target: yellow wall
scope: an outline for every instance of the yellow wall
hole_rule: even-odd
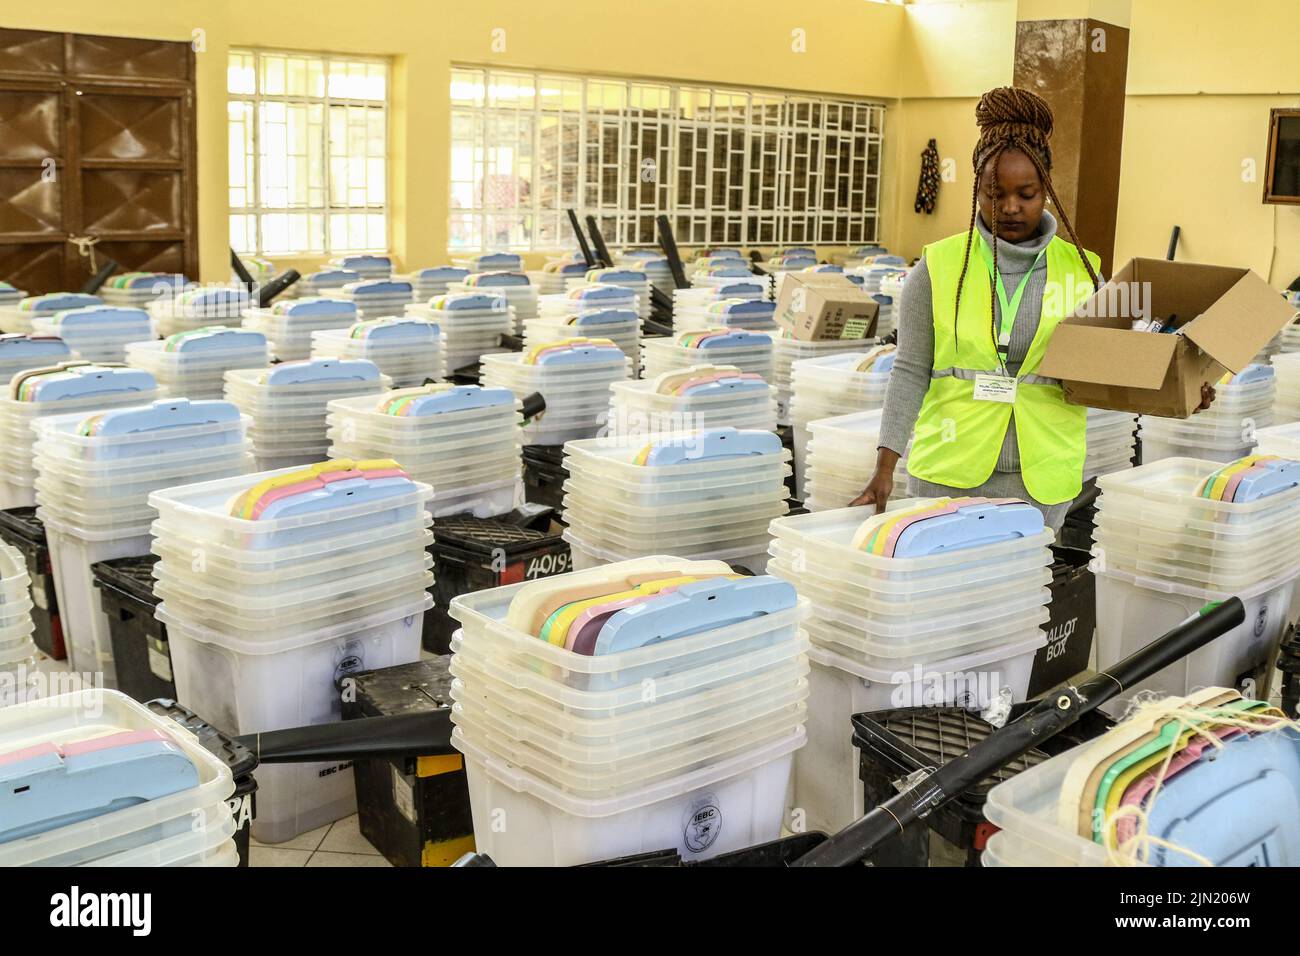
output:
[[[612,4],[598,0],[509,0],[476,4],[433,3],[426,0],[370,0],[361,7],[343,0],[316,0],[306,6],[286,0],[172,0],[164,4],[142,0],[61,0],[56,5],[8,5],[3,18],[6,27],[188,40],[197,27],[205,31],[197,78],[201,279],[224,280],[229,274],[228,254],[225,56],[231,46],[262,46],[392,56],[394,63],[390,128],[391,243],[397,259],[406,266],[445,262],[449,156],[449,77],[452,62],[691,80],[703,82],[888,97],[898,95],[900,38],[906,19],[903,7],[852,0],[823,0],[795,9],[781,0],[752,0],[743,6],[683,0],[660,0],[652,4]],[[505,28],[505,51],[493,52],[492,29]],[[794,52],[791,33],[802,29],[805,52]],[[285,260],[285,264],[309,267],[317,260]]]
[[[404,265],[430,264],[446,259],[448,80],[452,62],[678,79],[879,97],[888,101],[881,238],[900,253],[914,256],[925,242],[964,227],[968,219],[974,99],[985,89],[1010,82],[1016,17],[1094,16],[1119,19],[1128,13],[1126,0],[933,0],[904,6],[853,0],[825,0],[793,7],[783,0],[753,0],[743,6],[680,0],[615,5],[595,0],[512,0],[460,5],[413,0],[370,0],[358,18],[354,2],[318,0],[307,8],[281,0],[173,0],[165,4],[135,0],[61,0],[56,5],[9,5],[3,20],[10,27],[189,40],[196,28],[204,30],[205,51],[198,55],[199,206],[202,279],[219,280],[227,276],[225,54],[230,47],[264,45],[393,56],[390,193],[392,250]],[[1268,107],[1300,104],[1300,70],[1295,67],[1293,38],[1286,28],[1295,0],[1255,0],[1229,24],[1221,0],[1132,0],[1129,80],[1116,258],[1162,254],[1171,224],[1183,225],[1182,258],[1248,264],[1280,287],[1300,271],[1300,209],[1260,204]],[[941,185],[937,214],[920,217],[912,209],[921,150],[930,137],[937,138],[941,157],[953,159],[957,179]],[[1241,182],[1241,160],[1256,159],[1257,182]],[[493,52],[491,30],[505,28],[506,50]],[[804,30],[806,53],[793,52],[790,32]]]

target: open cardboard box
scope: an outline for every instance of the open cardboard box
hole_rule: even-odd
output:
[[[880,305],[860,288],[841,274],[829,273],[787,273],[782,277],[775,314],[776,323],[796,339],[808,341],[874,338]]]
[[[1201,386],[1222,376],[1225,369],[1238,373],[1295,316],[1295,310],[1257,275],[1246,269],[1141,258],[1130,261],[1056,328],[1037,373],[1062,380],[1067,401],[1078,405],[1184,419],[1200,404]],[[1193,319],[1182,324],[1182,334],[1163,334],[1131,330],[1132,319],[1171,316]]]

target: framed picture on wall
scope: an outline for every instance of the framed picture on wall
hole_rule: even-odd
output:
[[[1300,204],[1300,109],[1271,109],[1263,201],[1267,204]]]

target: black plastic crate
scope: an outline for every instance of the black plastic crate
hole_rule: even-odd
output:
[[[33,639],[40,650],[47,656],[56,660],[66,659],[66,650],[50,558],[43,525],[35,513],[35,507],[22,507],[0,511],[0,538],[16,548],[23,554],[32,583],[31,589],[33,605],[31,614],[35,628]]]
[[[859,775],[864,784],[864,814],[899,793],[893,782],[921,770],[934,769],[962,755],[997,729],[972,712],[952,707],[894,709],[852,716],[853,742],[859,753]],[[928,829],[916,823],[876,853],[870,862],[879,866],[929,866],[933,847],[930,831],[945,844],[941,856],[956,856],[968,866],[979,866],[979,854],[996,828],[984,818],[983,810],[990,788],[1057,754],[1101,735],[1115,724],[1103,714],[1094,712],[1037,748],[1027,751],[925,818]],[[1035,703],[1031,701],[1013,706],[1010,719],[1017,718]]]
[[[249,846],[252,822],[255,817],[257,784],[254,774],[258,761],[253,752],[173,699],[160,698],[147,701],[148,708],[155,713],[175,721],[195,736],[203,747],[224,762],[231,770],[235,783],[235,791],[228,800],[236,825],[234,837],[239,856],[239,867],[249,866]]]
[[[1045,629],[1048,634],[1048,643],[1036,653],[1028,686],[1028,696],[1034,697],[1065,682],[1087,668],[1094,638],[1096,621],[1095,580],[1090,568],[1091,552],[1081,549],[1053,545],[1052,581],[1049,586],[1051,597],[1049,607],[1050,617]]]
[[[425,615],[422,641],[425,648],[436,655],[448,653],[450,639],[458,625],[448,614],[449,602],[458,595],[567,572],[572,568],[569,545],[560,535],[506,518],[475,518],[471,514],[438,518],[433,525],[434,544],[429,548],[434,560],[434,605]],[[530,521],[521,515],[520,522]]]
[[[563,445],[531,445],[523,447],[523,475],[526,501],[551,507],[562,521],[564,492],[563,487],[569,476],[563,462]]]
[[[152,568],[158,559],[155,554],[103,561],[91,566],[95,586],[99,589],[102,608],[108,620],[119,690],[137,700],[146,701],[161,697],[174,698],[176,694],[166,627],[155,619],[154,613],[159,600],[153,593]]]
[[[395,866],[447,866],[474,849],[473,826],[463,758],[457,754],[413,758],[359,759],[353,763],[361,834]],[[343,719],[430,713],[451,708],[449,659],[446,655],[409,664],[354,674],[355,694],[343,703]]]
[[[864,785],[864,813],[898,794],[893,781],[925,768],[934,768],[957,758],[996,729],[973,713],[959,708],[906,708],[852,716],[854,745],[859,751],[859,775]],[[979,866],[979,855],[995,827],[984,818],[983,809],[989,790],[997,784],[1049,758],[1047,753],[1032,749],[926,817],[927,826],[971,866]],[[876,853],[871,862],[881,866],[929,866],[931,857],[930,832],[915,824]]]

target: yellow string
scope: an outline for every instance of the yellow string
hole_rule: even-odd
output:
[[[1165,775],[1174,757],[1180,750],[1179,743],[1184,733],[1191,730],[1193,736],[1202,738],[1214,749],[1221,751],[1228,745],[1212,729],[1235,727],[1252,734],[1269,733],[1289,729],[1300,733],[1300,723],[1290,719],[1278,708],[1270,707],[1246,713],[1219,708],[1195,708],[1187,707],[1161,711],[1155,718],[1162,721],[1172,719],[1178,721],[1178,732],[1174,734],[1156,775],[1156,782],[1145,801],[1146,805],[1123,805],[1106,817],[1103,826],[1103,840],[1109,864],[1115,866],[1133,866],[1149,863],[1151,848],[1157,847],[1184,855],[1202,866],[1212,867],[1214,862],[1194,851],[1149,833],[1150,813],[1165,782]],[[1136,817],[1137,827],[1135,834],[1121,845],[1116,845],[1118,820],[1125,817]],[[1137,703],[1137,713],[1157,703],[1148,698]]]

